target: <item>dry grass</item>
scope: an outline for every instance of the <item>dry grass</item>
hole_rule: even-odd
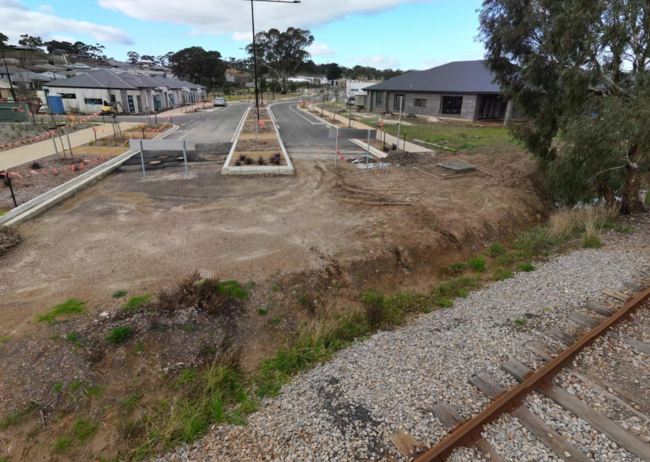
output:
[[[602,227],[604,223],[612,222],[618,214],[616,208],[603,206],[573,209],[563,209],[553,214],[549,220],[549,230],[553,236],[563,237],[586,232],[589,227],[593,232],[597,233],[597,229]]]
[[[11,227],[0,225],[0,256],[4,255],[8,251],[22,242],[22,237],[19,232],[15,229]]]

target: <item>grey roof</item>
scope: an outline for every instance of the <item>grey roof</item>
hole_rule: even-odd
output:
[[[453,62],[423,71],[413,71],[393,78],[375,85],[365,88],[366,91],[381,90],[413,92],[458,93],[500,93],[500,88],[498,84],[493,83],[494,77],[484,64],[484,59],[474,61],[465,61]]]
[[[118,89],[139,89],[136,85],[126,81],[117,74],[108,70],[97,70],[66,79],[55,80],[47,83],[46,86],[51,87],[78,88],[95,88]]]

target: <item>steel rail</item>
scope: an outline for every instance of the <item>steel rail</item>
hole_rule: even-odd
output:
[[[493,403],[480,413],[463,424],[455,431],[435,446],[417,458],[414,462],[443,462],[450,456],[455,449],[462,446],[470,447],[480,439],[484,426],[494,421],[504,414],[514,410],[520,406],[524,397],[538,389],[549,387],[551,378],[556,374],[579,353],[594,342],[597,338],[619,323],[631,314],[650,297],[650,286],[632,299],[610,317],[583,336],[576,342],[529,377],[523,382],[496,399]]]

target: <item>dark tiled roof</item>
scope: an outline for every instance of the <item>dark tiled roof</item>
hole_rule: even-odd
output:
[[[413,92],[458,93],[500,93],[500,86],[492,82],[494,77],[484,64],[485,60],[467,61],[453,62],[424,71],[413,71],[396,77],[372,86],[364,88],[366,91],[381,90]]]
[[[46,86],[51,87],[78,88],[95,88],[118,89],[138,89],[138,86],[123,79],[120,75],[108,70],[93,71],[67,79],[55,80],[46,84]]]

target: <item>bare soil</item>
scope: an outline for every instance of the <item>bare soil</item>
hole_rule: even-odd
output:
[[[272,140],[268,139],[260,139],[256,144],[255,140],[238,140],[236,151],[237,152],[265,151],[270,152],[280,152],[281,148],[277,138]]]
[[[20,176],[11,176],[12,184],[18,205],[22,204],[100,165],[110,160],[113,156],[126,152],[123,148],[102,148],[94,149],[95,154],[84,154],[83,148],[74,148],[78,150],[73,158],[68,154],[67,158],[61,157],[59,161],[56,155],[50,156],[12,168],[10,172],[18,172]],[[10,189],[7,182],[0,182],[0,210],[9,210],[14,207]],[[75,171],[70,170],[74,164]],[[83,164],[83,168],[78,167]]]
[[[380,286],[388,293],[402,289],[427,290],[438,278],[441,267],[484,249],[489,243],[508,238],[517,229],[539,222],[548,209],[533,178],[534,160],[520,151],[501,155],[449,156],[455,160],[466,159],[492,174],[440,182],[406,165],[366,171],[348,163],[296,160],[296,176],[236,177],[220,175],[221,165],[209,162],[192,165],[191,179],[142,181],[138,166],[126,167],[19,228],[25,240],[0,259],[0,338],[9,337],[0,347],[4,360],[0,366],[0,419],[14,410],[25,410],[33,400],[44,403],[47,430],[43,431],[40,415],[33,411],[24,422],[1,434],[0,446],[9,447],[31,459],[83,461],[116,451],[120,425],[138,415],[119,415],[117,402],[137,391],[155,399],[168,389],[161,385],[176,379],[174,364],[196,362],[201,343],[216,345],[225,334],[216,320],[200,313],[177,313],[163,316],[164,332],[151,327],[145,311],[130,319],[147,348],[138,354],[132,341],[121,348],[105,348],[101,360],[56,336],[78,331],[85,345],[95,345],[117,322],[127,322],[114,314],[122,302],[111,297],[116,290],[129,291],[129,296],[158,291],[197,269],[204,276],[250,283],[250,298],[240,306],[233,341],[246,346],[244,364],[248,372],[256,369],[260,359],[275,349],[283,334],[294,331],[298,323],[322,311],[353,305],[362,289]],[[61,456],[52,456],[52,441],[70,430],[74,419],[88,415],[102,426],[90,444]],[[115,405],[98,405],[92,396],[62,401],[50,392],[58,380],[68,387],[74,379],[103,386]],[[86,301],[90,313],[54,326],[35,323],[35,316],[72,297]],[[190,332],[183,330],[184,322],[205,326]],[[308,308],[298,302],[301,295],[309,300]],[[270,322],[272,316],[280,316],[281,324]],[[258,314],[260,307],[269,310],[265,317]]]
[[[262,121],[265,125],[258,125],[258,133],[275,133],[275,130],[270,120],[266,122]],[[243,130],[244,133],[255,133],[255,126],[254,122],[245,122]]]

